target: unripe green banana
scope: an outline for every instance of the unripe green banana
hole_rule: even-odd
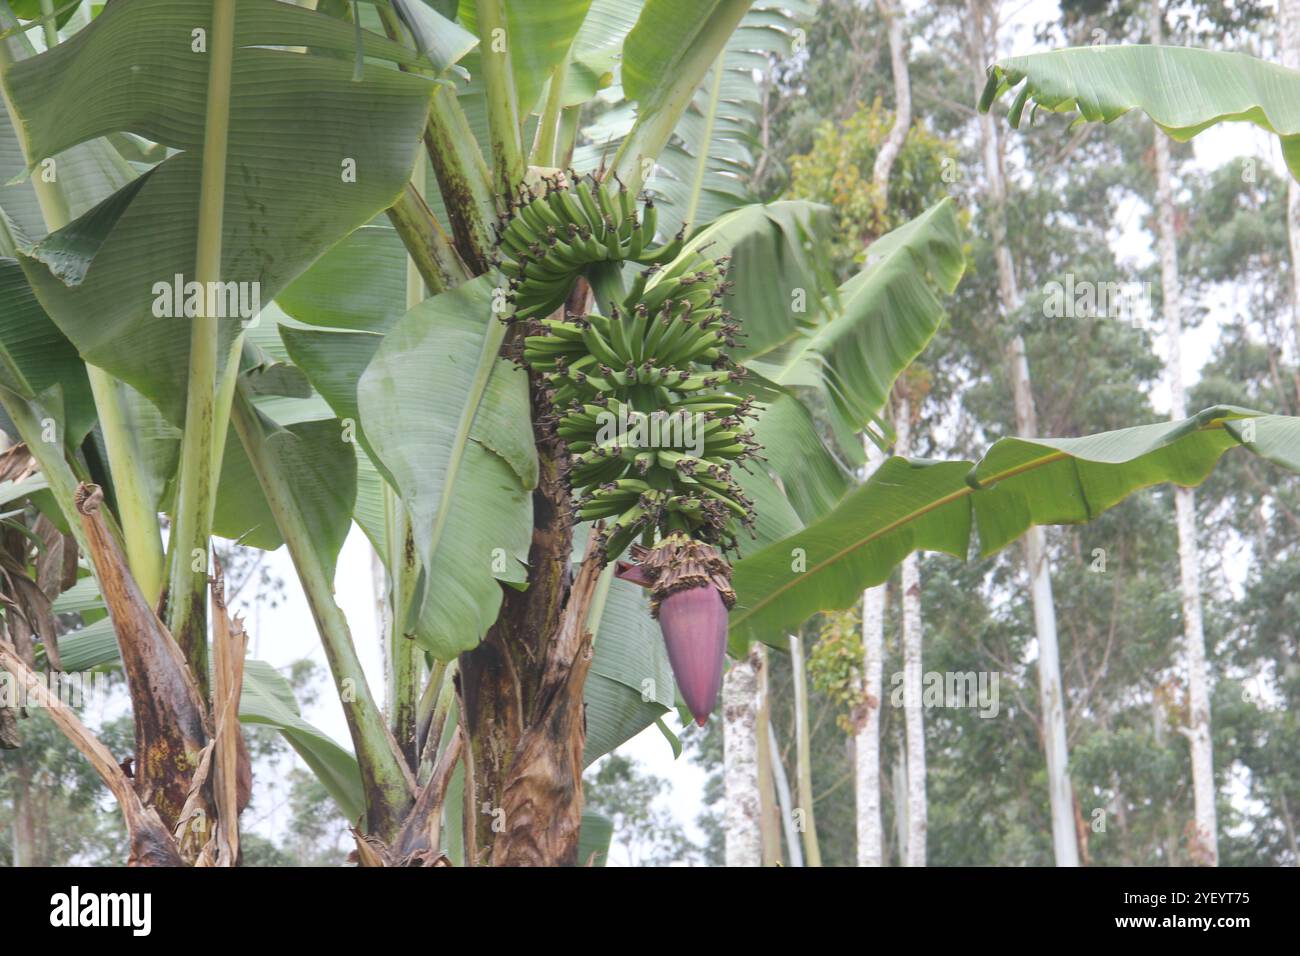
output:
[[[734,547],[736,523],[753,526],[753,505],[731,476],[732,464],[753,456],[759,448],[741,421],[752,414],[752,403],[727,389],[743,375],[727,357],[738,329],[720,304],[726,287],[726,260],[712,260],[696,251],[683,254],[688,230],[656,246],[657,210],[651,197],[641,201],[623,186],[571,175],[567,187],[560,177],[546,180],[543,195],[521,194],[498,234],[499,269],[508,281],[514,320],[532,321],[522,344],[522,359],[547,382],[556,410],[554,431],[571,453],[568,475],[579,520],[610,522],[597,534],[607,557],[614,557],[639,536],[648,545],[660,534],[682,531],[710,543]],[[622,303],[598,303],[599,310],[588,315],[557,315],[581,273],[598,263],[627,261],[642,263]]]

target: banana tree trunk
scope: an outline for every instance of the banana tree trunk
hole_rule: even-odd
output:
[[[527,591],[506,590],[501,613],[482,644],[460,657],[457,686],[468,745],[466,749],[467,809],[465,831],[467,865],[571,865],[576,863],[582,802],[581,775],[585,730],[581,689],[590,663],[590,637],[583,628],[598,568],[586,560],[576,579],[568,567],[573,537],[568,495],[551,439],[538,424],[540,482],[534,493],[534,532],[529,558],[530,580]],[[534,407],[534,422],[543,417],[545,409]],[[544,401],[538,388],[533,390],[535,401]]]
[[[761,665],[759,650],[755,646],[745,658],[733,662],[725,676],[722,691],[724,732],[725,864],[729,867],[759,867],[762,861],[761,815],[759,789],[757,721],[759,672]]]
[[[1189,723],[1182,731],[1190,743],[1196,835],[1192,858],[1206,865],[1218,865],[1217,828],[1210,715],[1209,678],[1203,630],[1199,574],[1199,551],[1196,538],[1194,493],[1190,488],[1174,487],[1184,633],[1184,651],[1188,677]],[[1171,400],[1171,419],[1179,420],[1187,416],[1181,349],[1182,324],[1181,301],[1168,138],[1159,128],[1154,133],[1156,169],[1158,241],[1163,299],[1163,309],[1169,353],[1167,369]],[[1163,7],[1157,0],[1149,6],[1151,42],[1161,43],[1163,30]]]
[[[549,400],[535,372],[529,384],[539,460],[539,483],[533,494],[534,525],[529,557],[529,586],[524,592],[506,588],[501,613],[482,644],[460,657],[456,683],[467,744],[465,749],[466,777],[465,851],[467,864],[554,866],[576,864],[582,808],[582,760],[585,743],[584,683],[592,661],[591,640],[586,624],[601,567],[591,548],[575,574],[570,567],[574,518],[552,425],[548,424]],[[571,311],[587,311],[592,298],[589,285],[580,280],[565,306]]]
[[[388,565],[393,571],[385,591],[386,598],[380,631],[385,667],[385,712],[389,728],[404,759],[411,768],[418,768],[417,713],[424,656],[408,633],[406,624],[415,596],[419,570],[411,523],[394,489],[385,486],[383,494],[386,538],[389,550]],[[405,304],[408,311],[427,299],[428,289],[419,264],[409,251],[406,266]],[[422,207],[426,187],[425,158],[422,152],[417,158],[407,190]]]
[[[1040,698],[1055,860],[1058,866],[1079,866],[1079,858],[1073,812],[1073,794],[1068,775],[1068,750],[1053,591],[1045,536],[1040,526],[1032,526],[1024,538],[1039,655],[1038,663]],[[1006,234],[1006,192],[1002,161],[1002,147],[991,113],[980,113],[979,124],[988,196],[992,205],[991,228],[998,279],[1000,302],[1004,318],[1015,318],[1021,307],[1020,294]],[[1017,434],[1033,438],[1039,430],[1024,339],[1017,333],[1009,343],[1007,356],[1013,388]],[[972,60],[977,91],[984,85],[983,63],[991,62],[996,52],[998,13],[996,0],[968,0],[974,47]]]
[[[585,737],[583,686],[593,657],[586,620],[601,567],[598,553],[591,551],[575,575],[571,567],[574,514],[555,427],[552,397],[541,375],[530,376],[531,413],[539,460],[539,482],[533,494],[533,526],[527,590],[506,589],[499,615],[480,646],[460,656],[455,677],[465,770],[464,856],[468,865],[556,865],[576,862],[582,803],[581,771]],[[503,213],[527,178],[521,138],[521,108],[513,77],[511,45],[496,43],[508,27],[506,0],[474,0],[492,158],[488,169],[455,95],[445,89],[434,95],[425,143],[464,267],[477,275],[486,272],[493,257],[489,208]],[[693,94],[751,4],[747,0],[726,0],[706,16],[654,109],[641,102],[641,114],[612,162],[622,184],[635,195],[691,101]],[[584,314],[591,305],[591,289],[580,280],[564,305],[569,312]],[[390,37],[404,36],[395,12],[381,5],[379,14]],[[412,254],[419,253],[418,230],[398,228]],[[522,331],[518,325],[504,342],[508,355]],[[751,715],[748,753],[755,754]],[[547,113],[554,119],[556,99]]]

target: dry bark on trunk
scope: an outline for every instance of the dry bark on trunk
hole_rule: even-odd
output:
[[[51,720],[88,760],[115,797],[124,816],[130,849],[128,866],[182,866],[183,862],[170,828],[164,825],[155,807],[146,806],[115,759],[104,746],[80,721],[73,710],[60,701],[6,642],[0,642],[0,667],[9,671],[24,687],[32,700],[46,711]]]
[[[165,826],[175,827],[188,798],[191,776],[209,736],[203,701],[179,648],[143,595],[129,571],[121,548],[106,526],[101,513],[102,492],[94,485],[83,485],[78,489],[77,506],[103,598],[112,620],[131,697],[135,726],[135,788],[146,806],[156,808]],[[205,816],[208,821],[216,818],[210,807]]]
[[[61,731],[86,756],[116,798],[125,816],[131,850],[128,865],[237,865],[239,854],[238,816],[251,795],[251,773],[237,718],[245,645],[243,629],[227,617],[218,566],[212,592],[217,674],[214,713],[210,715],[176,642],[145,599],[127,566],[124,553],[101,513],[103,493],[96,485],[82,484],[77,490],[75,503],[100,590],[112,621],[132,704],[137,746],[133,782],[100,741],[37,679],[30,661],[15,647],[0,641],[0,665],[20,680]]]
[[[593,554],[588,555],[576,576],[558,633],[547,649],[546,662],[534,704],[534,715],[523,734],[515,760],[506,778],[502,802],[504,829],[493,843],[492,862],[496,866],[572,864],[576,863],[582,807],[582,760],[585,741],[585,712],[582,689],[593,657],[592,637],[585,624],[602,566]]]
[[[576,862],[576,829],[581,813],[581,745],[585,737],[581,706],[586,664],[575,659],[560,660],[557,638],[566,604],[571,600],[569,559],[572,537],[567,488],[560,479],[558,458],[539,440],[543,475],[534,496],[534,530],[529,562],[531,571],[528,591],[507,590],[501,613],[482,644],[461,656],[456,681],[468,744],[465,754],[472,815],[466,821],[466,846],[474,849],[472,863],[569,864]],[[538,781],[547,774],[556,774],[547,789],[548,806],[528,809],[529,820],[551,819],[552,836],[537,834],[535,848],[525,851],[519,819],[511,819],[511,808],[520,809],[521,792],[508,799],[507,792],[518,779],[533,779],[531,799],[542,799]],[[496,842],[509,830],[511,853],[498,852]],[[544,682],[542,661],[553,671],[550,685]],[[571,830],[575,833],[569,845],[560,837]],[[558,754],[545,754],[547,739]],[[537,859],[534,851],[559,854]],[[568,680],[556,679],[568,667]],[[575,762],[569,767],[560,766],[566,758]]]

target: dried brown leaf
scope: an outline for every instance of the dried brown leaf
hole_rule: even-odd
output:
[[[213,713],[215,757],[214,793],[218,813],[217,840],[217,866],[235,866],[239,855],[240,777],[248,772],[249,763],[238,718],[247,636],[240,620],[231,618],[225,605],[224,582],[220,562],[214,562],[214,574],[211,581],[214,662]]]
[[[388,850],[384,843],[377,838],[362,833],[354,826],[350,831],[356,842],[356,850],[348,856],[349,862],[354,862],[361,867],[384,867],[388,865]]]
[[[145,598],[129,569],[121,544],[107,525],[101,510],[103,493],[97,486],[83,483],[77,490],[76,502],[90,555],[114,627],[131,698],[136,734],[136,790],[147,805],[155,806],[167,827],[175,827],[189,796],[191,773],[208,740],[205,706],[178,646]]]
[[[11,446],[0,455],[0,482],[7,481],[19,482],[24,480],[37,472],[39,467],[35,459],[29,452],[26,444],[21,442]]]
[[[7,670],[26,688],[31,699],[46,709],[47,714],[60,730],[88,760],[115,797],[124,815],[130,847],[128,866],[179,866],[183,864],[175,841],[166,829],[154,808],[144,806],[125,774],[101,741],[81,723],[73,710],[58,699],[17,654],[11,645],[0,641],[0,666]]]

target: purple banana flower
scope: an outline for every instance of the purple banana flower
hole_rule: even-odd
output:
[[[714,707],[721,686],[727,637],[727,609],[717,589],[708,583],[696,587],[678,591],[664,598],[659,607],[659,621],[674,676],[683,698],[699,726],[704,725]]]
[[[642,563],[617,562],[616,576],[652,590],[652,611],[658,619],[677,686],[696,722],[703,727],[715,707],[722,681],[728,629],[728,609],[735,599],[729,585],[730,569],[713,548],[681,536],[671,536],[653,550],[634,547],[633,554]]]

